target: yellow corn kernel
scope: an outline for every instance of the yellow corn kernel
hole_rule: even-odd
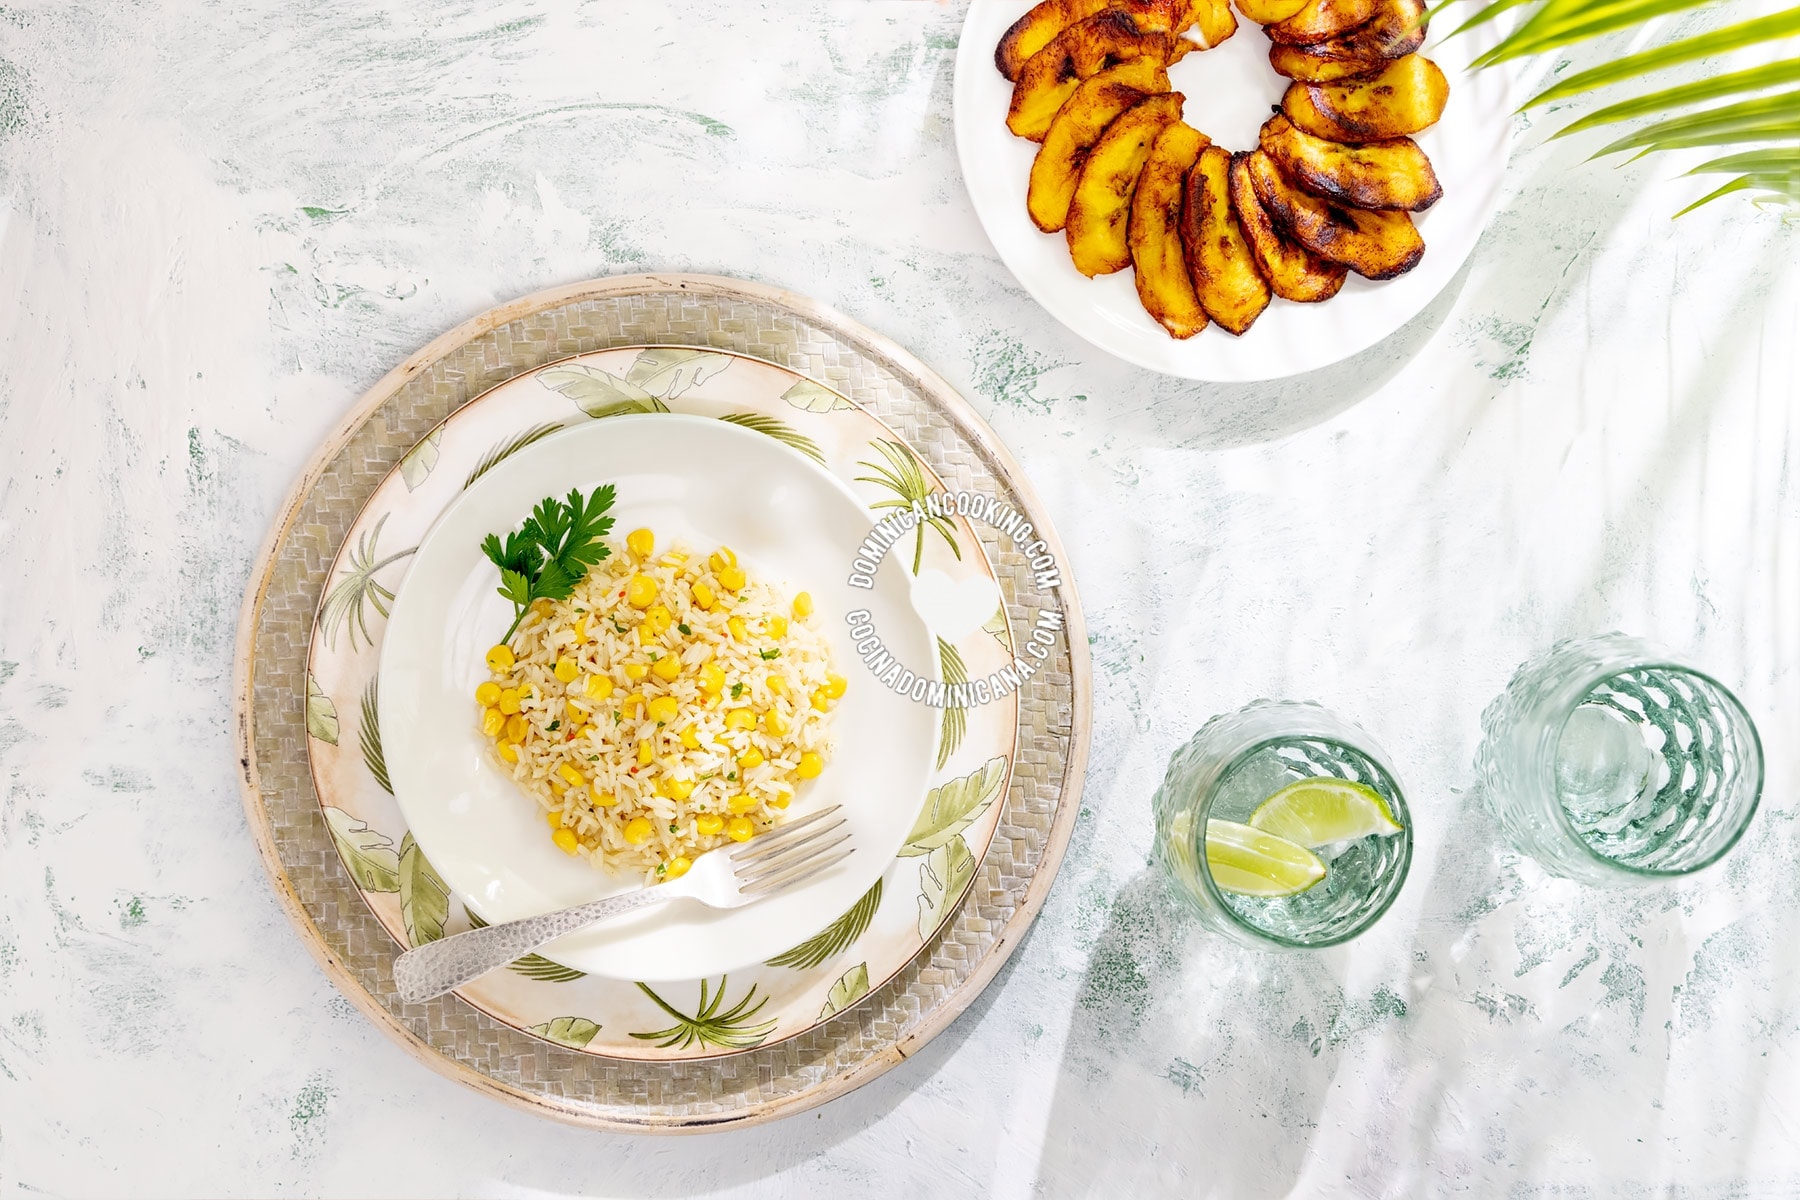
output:
[[[479,685],[475,691],[475,699],[482,708],[492,708],[497,704],[501,691],[500,685],[488,680]]]
[[[671,778],[665,778],[663,790],[665,795],[669,798],[678,801],[685,801],[691,796],[696,786],[694,781]]]
[[[531,613],[540,617],[546,617],[554,611],[554,603],[547,598],[540,598],[532,603],[530,607]]]
[[[623,831],[623,836],[628,843],[634,845],[640,845],[649,840],[652,835],[654,827],[649,819],[639,815],[627,822]]]
[[[727,624],[728,630],[733,640],[740,642],[748,641],[748,632],[746,624],[741,617],[733,616],[728,619]]]
[[[735,815],[742,815],[755,811],[760,805],[759,799],[755,796],[748,794],[738,794],[730,798],[728,802],[729,811]]]
[[[657,660],[651,667],[651,673],[665,682],[672,682],[680,675],[681,663],[679,656],[672,654],[666,654]]]
[[[753,730],[756,724],[756,717],[754,712],[747,708],[736,708],[727,712],[725,719],[725,725],[728,730]]]
[[[572,740],[579,740],[585,737],[591,732],[594,727],[592,723],[582,723],[574,727]]]
[[[646,664],[640,663],[627,663],[624,667],[624,671],[630,681],[635,683],[640,682],[648,676],[650,667]]]
[[[634,693],[626,696],[622,704],[622,709],[626,718],[634,720],[638,719],[641,715],[645,699],[641,694]]]
[[[729,566],[717,572],[717,577],[722,587],[729,591],[734,592],[742,590],[745,586],[747,581],[745,572],[741,568],[734,566]]]
[[[637,751],[637,762],[639,766],[647,766],[653,761],[654,755],[652,743],[647,739],[641,739],[638,744]]]
[[[748,770],[763,764],[765,760],[764,756],[756,747],[749,747],[736,760],[739,767],[744,770]]]
[[[708,559],[709,564],[715,572],[737,565],[738,560],[734,552],[727,546],[721,545]]]
[[[820,755],[811,751],[801,754],[796,770],[797,777],[804,779],[812,779],[818,777],[822,772],[824,764]]]
[[[516,764],[519,760],[519,747],[512,742],[500,742],[497,747],[497,752],[504,761],[510,764]]]
[[[653,531],[647,528],[640,528],[629,533],[626,539],[627,545],[631,552],[640,558],[648,558],[654,550],[654,536]]]
[[[563,810],[552,810],[546,813],[547,822],[552,829],[561,828],[562,824]]]
[[[739,842],[745,842],[754,837],[756,832],[754,824],[748,817],[738,816],[727,822],[726,833],[733,840]]]
[[[767,682],[767,686],[771,693],[784,698],[789,697],[790,693],[788,685],[785,679],[779,676],[771,676]]]
[[[503,689],[499,698],[498,707],[502,713],[510,716],[520,711],[521,691],[514,689]]]
[[[568,789],[566,784],[558,777],[552,776],[546,781],[547,785],[555,796],[560,800],[564,795]]]
[[[496,673],[503,673],[511,671],[515,664],[515,657],[510,647],[504,644],[498,644],[489,649],[486,655],[486,664],[490,670]]]
[[[484,735],[491,738],[498,737],[504,728],[507,720],[506,716],[496,707],[488,707],[483,711],[482,728]]]
[[[616,795],[609,792],[604,792],[598,794],[593,797],[593,803],[599,807],[610,807],[616,805],[618,802]]]
[[[714,813],[701,813],[696,818],[696,827],[699,833],[704,836],[714,836],[720,833],[724,826],[724,819],[721,815]]]
[[[520,714],[515,714],[505,719],[505,731],[507,739],[514,742],[521,743],[525,740],[529,727],[524,717]]]
[[[641,610],[653,603],[657,595],[657,586],[654,580],[642,574],[634,574],[628,581],[626,587],[626,599],[631,606]]]
[[[704,692],[715,695],[721,692],[725,686],[726,676],[724,670],[715,663],[709,662],[701,665],[698,673],[700,689]]]
[[[842,698],[847,690],[847,680],[842,676],[832,673],[828,673],[822,690],[828,698],[834,700]]]
[[[582,614],[573,625],[573,635],[578,644],[587,641],[587,626],[590,617],[586,614]]]
[[[792,610],[795,617],[802,620],[811,615],[814,610],[813,600],[809,593],[802,591],[795,596],[792,603]]]
[[[577,662],[566,656],[558,658],[553,669],[554,676],[562,683],[572,683],[578,676],[580,672]]]
[[[770,709],[763,714],[762,721],[764,728],[769,735],[778,738],[785,736],[788,731],[788,724],[778,711],[774,709]]]
[[[666,863],[663,877],[666,881],[678,878],[686,873],[692,866],[691,860],[686,856],[677,856]]]
[[[647,707],[649,717],[658,724],[666,724],[672,722],[679,713],[679,703],[674,696],[656,696],[649,701]]]
[[[564,708],[564,720],[571,724],[580,724],[588,714],[588,709],[574,701],[565,701]]]
[[[558,769],[558,775],[565,780],[570,787],[580,787],[585,785],[587,781],[579,770],[569,763],[564,763]]]
[[[611,695],[614,690],[615,686],[611,678],[604,675],[589,675],[585,681],[584,690],[588,697],[597,700],[603,700]]]
[[[638,626],[636,632],[637,638],[641,646],[650,646],[656,644],[658,637],[658,633],[650,623],[646,621]]]
[[[815,690],[811,695],[810,700],[811,706],[818,711],[828,711],[830,706],[830,699],[823,688]]]
[[[779,640],[785,638],[788,633],[788,619],[778,614],[769,618],[767,625],[767,629],[770,637]]]
[[[659,564],[666,567],[678,568],[684,565],[688,560],[688,554],[678,551],[672,551],[659,558]]]
[[[673,620],[671,611],[665,606],[661,604],[656,604],[646,611],[645,623],[651,626],[656,633],[660,634],[667,631]]]
[[[682,729],[679,733],[679,739],[683,747],[690,750],[698,749],[700,744],[694,725],[690,724]]]
[[[768,802],[776,809],[786,809],[791,801],[791,795],[786,792],[781,792],[772,797]]]
[[[703,610],[711,610],[716,603],[716,595],[711,588],[702,582],[696,582],[692,584],[691,590],[695,605]]]
[[[576,854],[580,843],[579,839],[572,829],[560,828],[553,835],[553,840],[558,847],[571,856]]]

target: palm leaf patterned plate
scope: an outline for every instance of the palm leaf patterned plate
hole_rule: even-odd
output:
[[[305,707],[312,777],[336,850],[371,910],[401,946],[416,946],[479,923],[454,897],[411,837],[391,792],[379,727],[377,663],[390,603],[421,539],[447,505],[498,461],[569,425],[630,413],[680,412],[725,420],[778,440],[826,467],[869,505],[871,522],[943,490],[942,482],[891,428],[827,386],[758,359],[710,349],[658,346],[617,348],[556,362],[501,384],[457,411],[418,443],[375,490],[342,543],[318,610],[309,652]],[[670,985],[603,980],[533,954],[458,991],[464,1000],[502,1022],[573,1050],[614,1058],[680,1060],[731,1054],[799,1035],[856,1003],[905,967],[957,908],[997,828],[1017,731],[1017,701],[942,710],[937,761],[904,846],[873,886],[847,910],[755,969]],[[967,518],[944,516],[920,523],[890,551],[921,581],[952,595],[960,584],[1001,589],[975,528]],[[982,678],[1014,661],[1004,605],[982,627],[938,642],[939,668],[946,684]]]

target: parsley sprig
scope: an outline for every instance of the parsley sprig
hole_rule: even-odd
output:
[[[504,542],[495,534],[488,535],[480,545],[484,553],[500,570],[502,585],[497,591],[515,605],[515,619],[500,641],[508,643],[536,599],[565,600],[592,566],[609,556],[610,550],[602,540],[614,525],[613,517],[604,515],[613,505],[616,490],[609,484],[596,489],[585,501],[578,489],[570,492],[565,502],[547,496],[517,530],[506,535]]]

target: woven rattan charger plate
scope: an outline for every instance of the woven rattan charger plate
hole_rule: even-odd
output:
[[[993,978],[1042,905],[1074,826],[1089,737],[1089,672],[1082,612],[1067,573],[1045,591],[1012,540],[983,526],[981,537],[1004,587],[1015,628],[1043,611],[1061,613],[1067,634],[1020,693],[1018,743],[997,832],[956,915],[898,976],[847,1011],[800,1037],[726,1058],[670,1063],[625,1061],[578,1053],[496,1022],[453,996],[410,1007],[393,995],[391,965],[400,948],[366,905],[334,849],[309,777],[305,704],[308,642],[331,563],[363,503],[402,456],[440,420],[498,383],[557,359],[616,346],[657,344],[716,347],[764,359],[825,382],[900,432],[950,489],[989,494],[1031,520],[1058,562],[1066,562],[1039,502],[991,431],[944,381],[895,344],[794,293],[712,276],[659,275],[605,279],[540,293],[487,312],[438,338],[377,384],[319,450],[288,497],[254,569],[240,625],[235,692],[246,814],[280,900],[329,976],[376,1024],[434,1070],[530,1111],[584,1126],[623,1131],[682,1132],[761,1122],[808,1109],[872,1080],[941,1032]]]

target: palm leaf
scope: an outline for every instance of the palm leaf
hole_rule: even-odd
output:
[[[754,413],[732,413],[721,417],[724,421],[768,436],[813,459],[822,466],[826,465],[822,451],[815,442],[778,419]]]
[[[1635,150],[1640,156],[1661,151],[1742,146],[1764,147],[1722,159],[1693,173],[1743,172],[1681,212],[1686,213],[1736,191],[1761,191],[1789,205],[1800,203],[1800,182],[1790,152],[1800,140],[1800,90],[1774,91],[1800,82],[1800,59],[1789,59],[1727,72],[1714,65],[1695,81],[1649,89],[1611,103],[1568,124],[1554,135],[1560,137],[1626,121],[1648,120],[1647,126],[1610,140],[1594,157]],[[1604,35],[1644,30],[1652,21],[1701,6],[1704,0],[1493,0],[1462,24],[1457,32],[1486,24],[1526,4],[1533,5],[1524,19],[1476,62],[1482,67],[1563,49]],[[1615,85],[1637,83],[1662,70],[1800,36],[1800,6],[1673,39],[1576,70],[1533,96],[1524,109],[1555,103]],[[1694,107],[1713,101],[1725,103],[1696,111]]]
[[[351,650],[355,650],[358,633],[372,648],[374,640],[368,630],[364,605],[371,605],[382,618],[388,615],[386,604],[394,598],[394,592],[375,579],[376,573],[385,567],[416,552],[417,546],[377,559],[380,534],[389,515],[383,515],[372,527],[361,534],[338,583],[327,594],[319,612],[318,624],[325,637],[328,648],[335,649],[335,641],[340,625],[349,629]]]
[[[967,716],[966,710],[960,706],[946,705],[941,720],[940,743],[935,766],[941,769],[966,736]],[[967,669],[959,651],[950,643],[939,637],[938,641],[941,670],[946,687],[969,682]]]
[[[766,965],[804,970],[816,967],[854,943],[869,927],[881,902],[884,881],[878,878],[872,888],[841,916],[824,930],[789,950],[766,961]]]
[[[856,481],[874,484],[894,493],[894,498],[871,503],[871,509],[913,509],[922,505],[935,491],[914,455],[902,442],[879,439],[870,443],[884,459],[882,463],[859,461],[857,465],[873,471],[874,475],[857,477]],[[921,568],[925,529],[931,528],[941,536],[960,562],[960,549],[952,523],[944,516],[929,515],[923,517],[915,530],[915,546],[912,571],[916,577]]]
[[[663,1030],[631,1033],[631,1038],[656,1042],[659,1048],[686,1049],[694,1045],[730,1050],[749,1049],[761,1044],[778,1024],[778,1019],[752,1024],[752,1020],[768,1001],[766,996],[752,1004],[758,991],[754,984],[738,1003],[722,1014],[718,1011],[726,992],[727,976],[721,976],[717,990],[708,1001],[708,980],[701,979],[699,1005],[692,1017],[674,1008],[646,984],[638,981],[637,986],[660,1008],[675,1020],[675,1024]]]
[[[490,449],[470,472],[463,485],[465,489],[503,460],[522,449],[563,428],[562,424],[553,422],[534,426],[524,431],[514,438]]]
[[[359,735],[359,744],[365,764],[379,785],[391,795],[393,790],[388,773],[381,741],[378,706],[378,677],[372,679],[364,692],[361,702],[361,725]]]
[[[554,962],[535,953],[513,961],[508,968],[528,978],[545,982],[571,982],[585,977],[586,973]],[[465,912],[472,928],[478,929],[486,927],[487,923],[465,905]]]

